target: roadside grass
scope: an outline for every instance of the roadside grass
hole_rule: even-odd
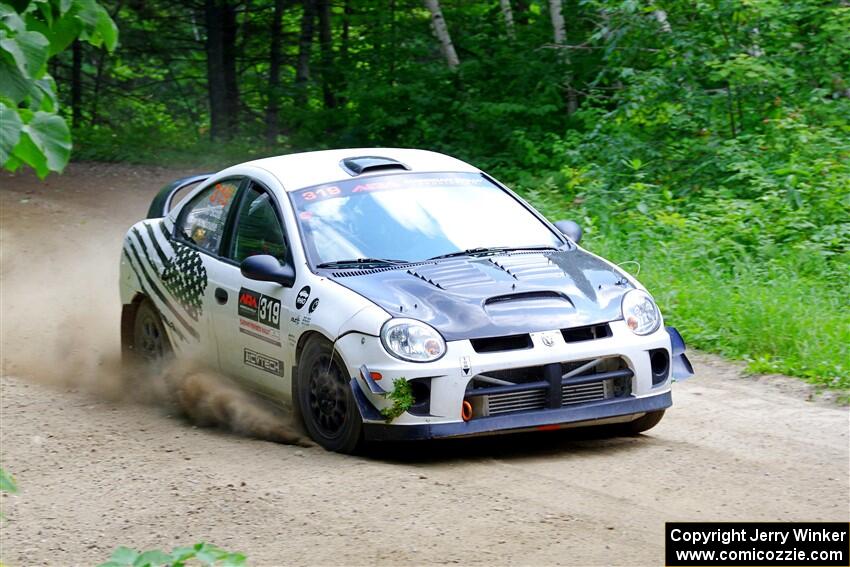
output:
[[[651,242],[645,242],[637,249],[623,249],[617,241],[602,237],[586,243],[587,248],[615,262],[637,261],[640,265],[639,279],[656,298],[668,325],[676,326],[682,333],[689,346],[746,362],[751,373],[780,373],[803,378],[818,386],[850,390],[850,326],[847,319],[847,290],[833,289],[814,277],[795,273],[791,266],[755,266],[752,260],[741,260],[731,271],[694,259],[691,250],[681,245],[653,248]],[[623,264],[623,268],[635,275],[636,264]]]
[[[207,137],[179,132],[164,132],[154,128],[130,128],[118,131],[113,129],[90,127],[73,131],[73,161],[92,161],[155,165],[178,168],[182,167],[201,168],[217,171],[236,164],[264,157],[292,152],[292,148],[285,146],[269,148],[255,139],[239,138],[227,141],[212,141]]]

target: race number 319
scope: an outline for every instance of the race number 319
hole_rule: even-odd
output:
[[[281,305],[280,301],[270,297],[262,295],[259,302],[259,322],[266,325],[278,328],[280,319],[280,311]]]

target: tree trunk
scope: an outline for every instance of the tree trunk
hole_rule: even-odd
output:
[[[551,19],[553,29],[554,43],[560,46],[566,45],[566,33],[561,0],[549,0],[550,17]]]
[[[104,70],[110,53],[106,50],[105,46],[101,46],[99,50],[99,54],[95,78],[92,100],[90,118],[89,117],[90,124],[98,124],[99,120],[99,105],[101,89],[104,82]],[[110,16],[117,25],[118,19],[118,15],[123,6],[123,0],[116,3],[111,11]]]
[[[506,30],[507,34],[510,39],[515,39],[515,31],[514,22],[511,4],[510,0],[500,0],[500,4],[502,13],[505,21]]]
[[[341,41],[340,54],[340,58],[344,69],[347,68],[349,53],[350,35],[351,17],[352,13],[350,0],[344,0],[343,7],[343,20]]]
[[[71,88],[72,124],[74,128],[81,127],[82,109],[82,46],[80,40],[74,40],[72,48],[72,65]]]
[[[95,77],[90,114],[90,124],[97,124],[99,121],[99,104],[101,88],[103,81],[103,73],[108,54],[107,50],[102,46],[99,51],[99,55],[98,60]]]
[[[559,57],[565,66],[569,67],[570,63],[566,48],[567,39],[563,9],[562,0],[549,0],[549,8],[553,31],[553,39],[559,50]],[[573,86],[573,81],[572,72],[567,72],[567,114],[571,115],[577,110],[578,106],[577,92]]]
[[[303,11],[299,41],[299,50],[297,59],[295,79],[296,95],[296,104],[300,107],[304,107],[307,102],[307,85],[310,75],[310,57],[312,46],[314,32],[315,10],[314,0],[303,0]]]
[[[270,33],[269,73],[266,118],[266,142],[270,147],[275,144],[279,130],[280,75],[281,59],[281,38],[282,16],[284,9],[284,0],[275,0]]]
[[[214,140],[226,137],[227,123],[226,115],[227,111],[225,82],[224,77],[223,46],[221,21],[223,15],[219,0],[205,0],[204,9],[206,32],[207,81],[210,112],[210,137]]]
[[[344,0],[343,7],[342,33],[341,38],[339,64],[336,74],[337,84],[337,103],[341,106],[345,106],[347,99],[347,80],[346,71],[350,69],[350,55],[349,51],[350,41],[350,34],[352,10],[350,0]]]
[[[389,24],[390,29],[389,38],[390,49],[389,54],[388,81],[390,85],[396,85],[396,69],[398,53],[397,44],[397,26],[396,21],[397,5],[396,0],[389,0]]]
[[[441,46],[441,50],[449,68],[454,69],[460,64],[444,18],[440,6],[439,0],[424,0],[425,5],[431,14],[433,30]]]
[[[318,0],[318,10],[319,30],[322,68],[321,71],[323,98],[325,108],[335,108],[337,104],[335,92],[336,83],[334,73],[333,40],[331,26],[330,0]]]
[[[228,139],[238,132],[239,124],[239,91],[237,69],[237,54],[236,45],[237,33],[236,6],[225,0],[222,2],[223,8],[222,33],[222,49],[225,92],[225,118],[228,131],[226,135]]]

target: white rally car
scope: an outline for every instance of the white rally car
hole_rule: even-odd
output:
[[[664,324],[652,297],[627,272],[579,247],[581,229],[570,220],[552,224],[510,190],[479,169],[448,156],[422,150],[373,148],[313,152],[260,159],[207,175],[178,180],[156,195],[147,218],[130,228],[124,241],[121,268],[122,344],[127,355],[150,360],[169,355],[199,359],[251,389],[282,402],[291,402],[312,438],[327,449],[350,453],[364,440],[396,440],[462,436],[584,425],[616,424],[623,432],[636,433],[656,425],[671,402],[671,382],[692,374],[679,333]]]

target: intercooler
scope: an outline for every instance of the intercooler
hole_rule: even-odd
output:
[[[542,390],[499,394],[494,394],[487,396],[481,396],[481,416],[495,415],[519,411],[524,411],[542,409],[546,407],[547,393]],[[599,401],[612,397],[613,390],[610,379],[605,381],[571,386],[562,386],[562,405],[564,406]]]
[[[548,409],[597,402],[629,394],[632,372],[619,357],[561,364],[559,369],[548,373],[549,380],[541,380],[546,373],[543,366],[507,371],[492,372],[474,377],[466,397],[471,406],[471,417],[484,417],[510,413]]]

